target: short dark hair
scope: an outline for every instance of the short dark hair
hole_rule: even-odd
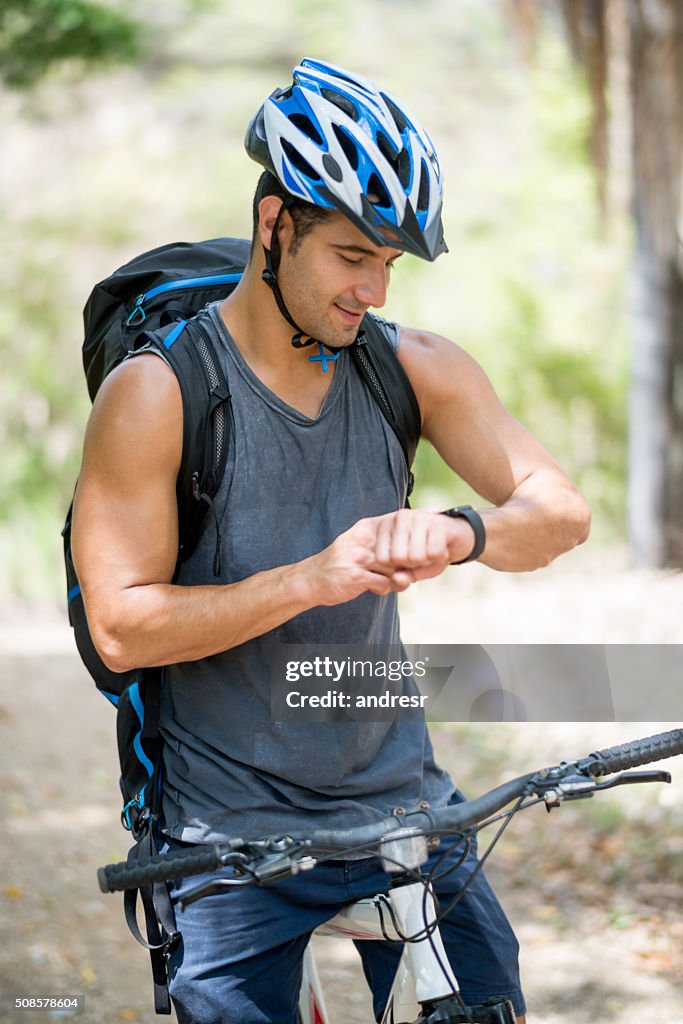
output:
[[[258,181],[253,201],[253,222],[252,255],[258,239],[259,212],[258,208],[261,200],[269,196],[275,196],[284,200],[289,198],[290,202],[288,208],[294,227],[294,234],[288,250],[290,254],[296,253],[304,237],[311,232],[315,225],[325,220],[329,215],[331,211],[300,199],[294,199],[277,178],[269,171],[264,171]]]

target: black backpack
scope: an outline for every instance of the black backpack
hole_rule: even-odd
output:
[[[178,378],[183,402],[183,452],[176,486],[179,522],[178,567],[193,551],[224,472],[229,441],[229,389],[210,337],[194,315],[209,302],[226,297],[239,282],[249,257],[249,241],[221,238],[203,242],[169,244],[136,257],[94,288],[84,309],[83,361],[90,396],[93,401],[103,380],[129,353],[153,346],[160,350]],[[71,506],[63,531],[69,615],[79,653],[100,691],[117,707],[117,738],[121,771],[120,785],[123,799],[122,823],[139,843],[145,837],[153,844],[151,824],[157,817],[160,803],[161,740],[158,728],[162,669],[152,668],[116,673],[107,668],[93,646],[71,553]],[[409,493],[413,483],[411,467],[420,433],[420,412],[410,382],[373,316],[367,314],[351,351],[360,374],[401,443],[409,473]],[[144,943],[134,923],[134,906],[126,908],[130,927],[142,943],[167,949],[171,925],[164,921],[166,936],[154,931],[152,896],[143,892],[150,944]],[[156,1012],[170,1012],[162,956],[153,957]],[[216,520],[215,576],[220,575],[220,534]]]

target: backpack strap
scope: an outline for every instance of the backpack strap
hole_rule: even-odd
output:
[[[162,1015],[170,1015],[171,1007],[168,985],[167,955],[176,947],[180,939],[180,934],[176,929],[175,916],[167,884],[157,884],[124,891],[124,909],[126,921],[132,935],[141,945],[149,950],[152,969],[155,1013]],[[140,859],[146,859],[158,853],[157,845],[154,836],[154,828],[150,827],[147,832],[128,853],[127,864],[133,864]],[[139,895],[144,911],[147,940],[142,936],[137,919],[137,905]]]
[[[189,557],[198,541],[202,524],[208,511],[214,512],[213,502],[224,473],[227,456],[229,432],[229,387],[210,336],[202,324],[200,316],[189,320],[182,320],[156,332],[142,334],[137,338],[134,355],[155,348],[176,374],[181,392],[183,408],[183,445],[181,463],[176,486],[179,522],[179,547],[176,574],[182,561]],[[215,514],[216,544],[213,569],[215,577],[220,575],[220,525]]]
[[[365,315],[355,343],[351,346],[351,354],[362,377],[388,423],[394,431],[402,447],[408,470],[407,498],[413,493],[414,477],[411,469],[421,432],[421,416],[419,406],[410,381],[394,350],[376,319],[370,315]]]
[[[129,930],[138,943],[149,951],[152,971],[155,1013],[169,1016],[171,1009],[168,982],[167,956],[178,945],[180,934],[176,927],[175,914],[167,884],[155,883],[124,892],[124,913]],[[163,669],[144,670],[151,674],[145,696],[145,735],[149,711],[150,731],[154,730],[154,737],[158,744],[154,773],[149,783],[150,791],[149,799],[131,831],[137,841],[127,854],[127,864],[134,864],[140,860],[147,860],[158,853],[158,826],[161,810],[161,744],[158,730],[160,693],[163,679]],[[142,905],[145,923],[146,940],[142,935],[137,918],[138,896]]]

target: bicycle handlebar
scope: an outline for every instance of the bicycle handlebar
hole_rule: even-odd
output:
[[[581,760],[562,763],[555,767],[517,777],[478,797],[455,806],[436,809],[427,808],[391,816],[373,824],[343,830],[318,830],[290,834],[290,851],[330,851],[377,845],[380,839],[399,828],[409,827],[418,829],[427,835],[463,831],[484,821],[515,799],[525,795],[546,795],[568,779],[591,779],[674,756],[683,753],[683,729],[677,729],[594,752]],[[249,861],[245,853],[252,844],[238,839],[224,843],[203,845],[156,856],[140,862],[111,864],[98,869],[98,882],[103,893],[130,889],[215,870],[232,863]]]

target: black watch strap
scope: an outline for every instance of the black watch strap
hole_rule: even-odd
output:
[[[465,505],[445,510],[441,514],[454,518],[462,518],[466,519],[472,528],[475,536],[475,540],[473,548],[469,555],[461,561],[450,563],[454,565],[462,564],[478,559],[483,552],[486,544],[486,532],[484,524],[481,517],[477,511],[469,505]]]

